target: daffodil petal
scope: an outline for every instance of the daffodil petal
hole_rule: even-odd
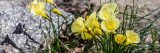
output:
[[[43,2],[40,2],[36,0],[35,0],[32,2],[31,3],[29,6],[30,11],[35,15],[38,15],[44,17],[45,19],[49,19],[49,18],[46,13],[45,10],[45,6]]]
[[[93,30],[94,34],[98,35],[102,35],[103,34],[101,29],[97,28],[94,28]]]
[[[111,9],[113,12],[116,10],[117,6],[117,4],[115,3],[108,3],[107,6],[107,8]]]
[[[109,4],[104,4],[100,10],[98,16],[101,18],[99,19],[105,20],[109,18],[115,18],[116,16],[115,9],[116,11],[117,5],[118,4],[112,3],[107,3]]]
[[[82,39],[86,40],[87,39],[92,39],[93,38],[92,35],[86,32],[83,32],[81,35]]]
[[[96,12],[93,12],[87,19],[85,23],[88,28],[93,27],[101,28],[100,27],[100,25],[96,16]]]
[[[84,22],[84,19],[82,17],[78,17],[73,23],[71,26],[72,33],[81,32],[85,31],[86,30]]]
[[[126,33],[127,38],[126,45],[134,43],[139,43],[140,42],[140,38],[137,33],[133,32],[135,31],[127,30]]]

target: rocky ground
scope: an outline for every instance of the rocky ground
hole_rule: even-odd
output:
[[[33,15],[28,11],[27,6],[28,3],[32,1],[30,0],[0,0],[0,53],[2,52],[11,53],[17,53],[21,51],[22,52],[31,53],[35,52],[42,47],[46,45],[43,44],[45,43],[44,38],[41,32],[42,32],[42,30],[46,31],[45,28],[45,24],[48,24],[48,22],[44,20],[43,19]],[[85,1],[83,0],[64,0],[66,1],[60,0],[56,0],[57,5],[63,10],[66,15],[70,15],[71,12],[73,15],[78,9],[78,13],[83,13],[86,7],[84,4],[85,4]],[[147,13],[159,7],[160,7],[160,0],[135,0],[135,1],[139,7],[145,11],[145,13]],[[132,5],[132,1],[130,0],[115,0],[119,5],[121,10],[122,9],[123,9],[126,4]],[[100,6],[100,1],[90,0],[89,3],[91,3],[95,4],[96,7]],[[54,20],[55,24],[57,21],[57,17],[54,13],[52,16],[55,21]],[[107,0],[102,0],[102,3],[106,3],[110,1]],[[158,15],[157,13],[159,13],[160,11],[158,11],[153,14]],[[160,22],[157,22],[158,25]],[[153,18],[155,17],[151,16],[149,17],[153,17]],[[73,16],[70,17],[73,18]],[[69,13],[67,13],[68,11]],[[158,21],[160,21],[159,19]],[[61,20],[62,22],[62,19]]]
[[[40,49],[41,44],[45,43],[44,42],[43,38],[42,37],[40,27],[41,29],[40,20],[42,20],[42,23],[47,23],[41,19],[37,17],[35,17],[31,14],[29,12],[27,8],[26,7],[26,2],[27,2],[29,1],[21,0],[6,0],[2,1],[4,0],[0,1],[1,10],[0,11],[0,37],[1,41],[0,39],[1,44],[0,47],[1,51],[3,51],[9,53],[18,53],[19,51],[24,52],[30,52],[37,51],[39,47]]]

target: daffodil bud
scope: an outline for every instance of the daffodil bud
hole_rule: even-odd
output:
[[[58,15],[62,15],[62,14],[57,8],[53,8],[52,11],[54,13]]]
[[[51,4],[55,4],[56,3],[52,0],[43,0]]]

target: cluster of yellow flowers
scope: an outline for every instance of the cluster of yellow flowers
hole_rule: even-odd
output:
[[[117,33],[115,31],[119,28],[120,22],[118,18],[116,18],[116,14],[119,12],[115,10],[117,10],[117,4],[113,3],[107,3],[109,4],[105,4],[103,5],[98,13],[98,15],[96,12],[92,12],[90,16],[86,16],[86,19],[82,18],[83,17],[78,17],[73,23],[71,27],[72,33],[80,34],[83,40],[84,39],[92,39],[94,37],[98,37],[96,36],[103,35],[109,33],[115,33],[113,34]],[[126,35],[118,34],[114,37],[116,38],[114,38],[117,43],[120,44],[124,42],[126,39],[126,45],[134,43],[138,43],[140,42],[140,38],[139,38],[138,34],[131,30],[127,30],[126,33]],[[99,22],[97,17],[98,17],[103,21]]]
[[[28,7],[29,7],[29,9],[31,12],[32,13],[35,15],[41,16],[45,19],[51,19],[47,14],[45,10],[45,2],[47,2],[51,4],[55,5],[54,1],[52,0],[34,0],[34,1],[30,3]],[[54,13],[58,15],[62,15],[62,14],[57,8],[53,8],[52,11]]]
[[[71,26],[72,33],[80,34],[83,40],[84,39],[91,39],[95,37],[95,38],[101,35],[103,35],[109,33],[114,33],[116,34],[116,30],[118,29],[120,24],[120,21],[117,17],[116,19],[116,14],[119,12],[115,10],[117,10],[117,4],[113,3],[107,3],[109,4],[105,4],[103,5],[98,13],[97,12],[93,12],[88,16],[86,16],[86,19],[82,18],[83,17],[78,17],[73,23]],[[45,10],[45,6],[44,3],[47,2],[51,4],[55,5],[54,1],[52,0],[34,0],[34,1],[30,3],[29,8],[31,12],[35,15],[41,16],[46,19],[51,19],[47,14]],[[140,36],[139,38],[138,34],[131,30],[127,30],[125,35],[121,34],[119,34],[115,35],[114,40],[115,38],[115,41],[119,44],[123,44],[121,43],[126,42],[126,45],[134,43],[139,43],[140,41]],[[62,17],[62,14],[56,7],[51,9],[53,13],[58,14],[56,15],[61,15]],[[102,21],[101,22],[98,20],[98,16]]]
[[[75,33],[81,34],[81,37],[84,39],[90,39],[94,37],[96,35],[102,35],[102,32],[100,28],[100,25],[97,18],[96,17],[96,12],[93,12],[89,17],[88,15],[86,20],[85,20],[81,17],[77,18],[73,23],[71,27],[72,32]],[[93,36],[92,37],[92,35],[93,35]]]

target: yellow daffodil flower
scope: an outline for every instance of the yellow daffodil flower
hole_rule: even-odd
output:
[[[45,6],[43,2],[39,2],[36,0],[35,0],[32,2],[31,3],[29,6],[30,11],[35,15],[37,15],[41,16],[46,19],[50,19],[49,18],[45,11]]]
[[[140,42],[140,38],[137,33],[133,32],[135,31],[127,30],[126,33],[127,38],[126,39],[126,45],[132,44],[135,43],[139,43]]]
[[[115,9],[116,11],[117,5],[118,4],[112,3],[107,3],[109,4],[104,4],[100,10],[98,16],[101,18],[99,19],[105,20],[109,18],[115,18],[116,16]]]
[[[92,32],[92,35],[102,35],[102,31],[100,29],[100,25],[98,21],[98,18],[96,16],[96,12],[92,12],[94,13],[91,13],[91,15],[87,17],[87,19],[85,23],[90,32]]]
[[[78,17],[73,23],[71,26],[72,33],[80,33],[86,30],[84,22],[84,19],[82,17]]]
[[[57,8],[53,8],[52,11],[54,13],[58,15],[62,15],[62,14]]]
[[[100,25],[96,16],[96,12],[93,12],[87,19],[85,23],[88,28],[95,27],[100,28]]]
[[[115,32],[116,28],[117,30],[120,24],[119,19],[117,18],[110,18],[101,22],[101,27],[104,31],[109,32]]]
[[[119,44],[122,44],[125,40],[126,38],[127,37],[121,34],[117,34],[115,37],[115,41]]]
[[[87,40],[94,38],[92,36],[92,35],[86,32],[85,32],[81,33],[81,35],[82,39]]]

